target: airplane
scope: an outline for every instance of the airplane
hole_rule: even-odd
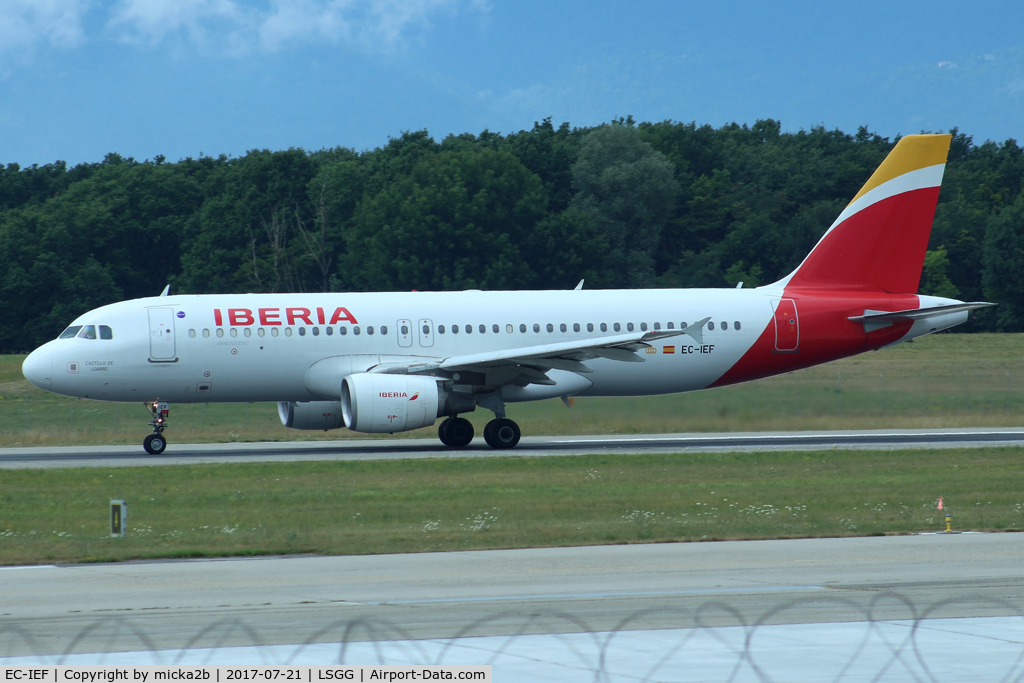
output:
[[[632,396],[676,393],[719,387],[784,373],[901,343],[967,322],[970,310],[992,305],[916,294],[950,144],[951,135],[910,135],[900,141],[798,267],[779,281],[755,288],[526,291],[279,294],[168,295],[136,299],[103,306],[79,316],[55,339],[34,350],[23,362],[23,374],[31,383],[50,392],[95,400],[145,403],[153,416],[143,446],[150,455],[164,452],[170,403],[277,401],[282,424],[296,430],[346,429],[366,433],[393,433],[432,426],[441,417],[437,435],[447,448],[465,448],[474,438],[474,426],[462,416],[480,407],[495,413],[484,429],[485,443],[498,450],[517,445],[522,431],[505,413],[508,403],[580,396]]]

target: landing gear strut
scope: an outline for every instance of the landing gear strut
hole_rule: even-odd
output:
[[[167,420],[169,413],[169,406],[168,402],[159,401],[145,404],[154,418],[148,423],[153,429],[153,433],[147,436],[143,442],[143,446],[146,452],[150,454],[157,455],[161,453],[165,450],[167,443],[163,433],[167,426]]]
[[[443,444],[452,448],[463,448],[469,445],[474,436],[474,429],[472,423],[465,419],[456,416],[448,418],[441,423],[438,432],[439,437]]]

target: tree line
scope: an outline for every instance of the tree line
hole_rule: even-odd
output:
[[[532,129],[504,135],[487,131],[435,140],[425,131],[407,132],[376,149],[254,150],[245,155],[138,161],[110,153],[99,163],[0,166],[0,351],[24,351],[52,338],[76,315],[109,302],[157,294],[169,282],[175,293],[569,288],[585,277],[588,288],[757,286],[791,272],[897,142],[860,128],[854,135],[821,127],[784,134],[774,119],[719,127],[675,122],[637,123],[628,117],[588,129],[539,121]],[[979,312],[966,330],[1024,331],[1024,153],[1015,141],[975,143],[970,136],[955,130],[920,289],[921,293],[998,302],[999,307]]]

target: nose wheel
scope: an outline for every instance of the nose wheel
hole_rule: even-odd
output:
[[[169,414],[169,404],[166,402],[159,401],[146,404],[153,418],[148,424],[153,428],[153,433],[147,436],[143,442],[143,446],[146,452],[152,455],[156,455],[160,454],[165,450],[167,443],[163,433],[167,426],[167,421]]]
[[[147,453],[154,455],[162,453],[166,447],[166,441],[162,434],[150,434],[143,440],[143,446]]]

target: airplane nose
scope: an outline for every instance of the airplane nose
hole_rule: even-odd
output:
[[[51,385],[52,371],[51,353],[38,350],[31,353],[23,362],[22,371],[26,379],[36,386],[45,390],[49,390]]]

